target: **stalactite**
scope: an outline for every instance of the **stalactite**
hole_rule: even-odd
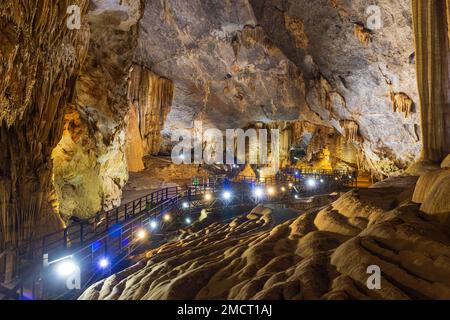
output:
[[[371,39],[371,35],[370,30],[366,29],[363,24],[355,23],[354,26],[354,31],[355,35],[359,41],[359,42],[365,46],[366,46],[370,43]]]
[[[206,108],[211,94],[211,82],[208,80],[203,82],[204,95],[203,102],[203,107]]]
[[[330,111],[331,113],[333,104],[332,103],[331,94],[333,93],[332,88],[330,84],[326,78],[321,75],[320,75],[319,79],[315,87],[319,105],[326,110]]]
[[[355,121],[351,120],[341,120],[340,122],[341,126],[344,130],[344,137],[350,142],[357,142],[359,139],[358,133],[359,127],[357,123]]]
[[[439,163],[450,151],[450,124],[446,123],[446,119],[450,118],[449,112],[450,107],[447,94],[449,77],[448,70],[449,66],[448,45],[449,40],[448,35],[449,29],[447,24],[445,15],[450,9],[450,1],[414,0],[412,2],[415,38],[417,79],[421,106],[421,113],[422,135],[423,146],[422,155],[423,160]]]
[[[243,29],[241,34],[242,42],[245,45],[264,44],[266,37],[265,38],[265,33],[262,27],[258,25],[254,26],[249,25],[245,25]]]
[[[138,111],[139,129],[143,143],[144,150],[145,154],[156,154],[160,151],[161,143],[161,132],[172,104],[174,89],[174,85],[172,81],[161,77],[144,67],[138,65],[134,65],[131,69],[128,97],[129,101],[138,107]]]
[[[284,16],[285,20],[285,26],[287,30],[292,36],[294,38],[295,42],[297,48],[305,49],[308,47],[309,41],[304,29],[304,25],[302,21],[294,17],[285,14]]]
[[[240,52],[240,48],[241,44],[240,43],[239,37],[238,35],[234,35],[232,38],[231,42],[231,46],[232,46],[235,58],[238,59],[239,54]]]
[[[394,112],[399,112],[404,113],[406,119],[407,119],[412,112],[413,106],[414,104],[411,98],[406,94],[402,92],[398,93],[391,92],[390,94],[390,98],[392,102]]]
[[[0,23],[3,38],[3,30],[7,30],[7,46],[2,49],[2,65],[0,79],[0,147],[2,151],[0,157],[0,250],[7,242],[15,245],[38,234],[62,226],[56,214],[52,181],[52,171],[51,152],[61,138],[64,122],[63,120],[66,108],[73,100],[76,78],[86,55],[90,29],[83,23],[81,30],[69,30],[66,26],[66,10],[69,5],[78,5],[83,13],[87,11],[88,0],[62,0],[57,2],[49,0],[31,1],[3,0],[0,8]]]

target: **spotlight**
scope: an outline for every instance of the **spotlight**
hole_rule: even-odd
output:
[[[171,216],[169,214],[165,214],[163,217],[163,218],[165,222],[169,222],[171,220]]]
[[[223,198],[226,200],[230,200],[232,195],[231,194],[229,191],[225,191],[223,194]]]
[[[60,262],[57,266],[57,273],[62,277],[67,277],[72,274],[76,271],[78,267],[75,263],[75,262],[70,259]]]
[[[275,189],[273,187],[269,187],[267,190],[267,193],[271,196],[275,194]]]
[[[297,177],[299,175],[299,171],[296,171],[295,174]]]
[[[184,154],[182,154],[178,157],[182,160],[186,159],[185,158]]]
[[[307,181],[307,185],[312,188],[316,186],[316,181],[314,179],[310,179]]]
[[[262,197],[264,193],[262,189],[260,188],[256,188],[254,191],[254,196],[258,198],[261,198]]]
[[[338,181],[338,177],[335,177],[335,180]]]
[[[293,183],[289,183],[289,188],[292,188],[293,187]]]
[[[189,203],[185,202],[184,201],[182,205],[184,209],[190,208],[189,207]]]
[[[299,199],[299,195],[296,194],[295,197],[295,199]]]
[[[205,194],[205,197],[204,197],[206,201],[208,201],[212,200],[212,195],[210,194]]]
[[[104,258],[100,259],[98,264],[101,269],[106,269],[110,264],[109,260],[107,258]]]
[[[150,227],[153,231],[154,230],[156,229],[158,225],[156,221],[151,221],[150,223]]]
[[[352,176],[350,175],[347,177],[350,179],[352,179]]]
[[[283,186],[281,189],[282,192],[285,192],[286,190],[285,186],[284,188]]]
[[[145,230],[141,229],[139,230],[138,230],[136,235],[138,236],[136,237],[140,240],[144,240],[146,238],[147,234]]]
[[[186,224],[191,224],[192,222],[191,218],[187,217],[185,220]]]

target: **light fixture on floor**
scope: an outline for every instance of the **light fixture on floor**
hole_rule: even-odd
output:
[[[256,198],[262,198],[264,194],[264,192],[261,188],[258,188],[254,189],[253,193]]]
[[[146,238],[147,234],[147,232],[145,230],[141,229],[139,229],[136,234],[138,240],[144,240]]]
[[[107,258],[103,258],[99,260],[98,264],[101,269],[105,269],[109,267],[110,263],[110,262]]]
[[[312,188],[316,187],[316,181],[313,179],[309,179],[307,182],[308,187]]]
[[[226,190],[223,194],[223,199],[226,200],[230,200],[232,196],[231,192],[227,191]]]
[[[158,223],[157,222],[153,220],[153,221],[150,222],[150,228],[151,230],[155,230],[158,226]]]
[[[56,267],[56,270],[60,277],[67,277],[71,275],[79,268],[78,266],[72,258],[71,257],[58,262],[58,263]]]

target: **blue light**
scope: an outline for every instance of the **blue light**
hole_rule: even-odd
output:
[[[112,226],[108,229],[108,235],[113,238],[117,238],[121,236],[122,230],[122,225],[120,224],[116,224]]]
[[[98,264],[101,269],[105,269],[109,267],[110,266],[110,262],[107,258],[103,258],[99,260]]]
[[[102,241],[100,240],[98,240],[94,242],[91,245],[91,250],[94,252],[98,250],[102,247]]]

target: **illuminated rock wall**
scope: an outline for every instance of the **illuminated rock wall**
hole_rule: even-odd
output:
[[[66,25],[67,15],[66,10],[69,5],[78,5],[83,15],[89,2],[84,0],[40,1],[26,1],[6,0],[1,2],[0,11],[0,98],[0,250],[6,242],[16,242],[37,235],[41,232],[49,232],[63,225],[58,218],[52,183],[52,162],[50,158],[52,150],[61,138],[66,107],[74,104],[74,90],[80,68],[86,56],[89,39],[89,31],[83,18],[81,30],[69,30]]]
[[[137,65],[133,65],[130,77],[128,97],[129,101],[137,108],[137,117],[140,135],[141,137],[144,155],[151,154],[158,154],[161,147],[161,132],[168,114],[171,108],[173,98],[174,88],[173,82],[167,79],[161,77],[144,67]]]
[[[77,104],[66,117],[64,136],[53,153],[54,163],[54,180],[62,215],[66,220],[73,216],[80,218],[90,218],[102,209],[107,209],[120,204],[123,187],[128,179],[128,172],[125,151],[126,139],[125,134],[127,129],[125,120],[130,108],[127,97],[129,71],[131,67],[138,33],[137,23],[142,9],[139,1],[122,1],[116,0],[107,2],[96,1],[86,16],[90,23],[91,39],[88,56],[76,85],[76,94]]]

